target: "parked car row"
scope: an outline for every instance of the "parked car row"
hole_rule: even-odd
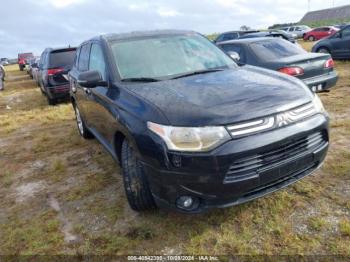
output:
[[[231,31],[219,34],[213,42],[217,44],[221,42],[232,40],[250,38],[263,37],[267,37],[282,38],[293,43],[296,43],[296,36],[285,32],[285,31],[281,30],[267,31],[262,31],[253,30],[249,31]]]

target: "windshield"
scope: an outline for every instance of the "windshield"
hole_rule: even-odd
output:
[[[233,61],[218,48],[207,39],[199,35],[176,35],[172,36],[164,36],[155,38],[135,39],[126,41],[112,42],[111,47],[120,75],[122,79],[139,78],[150,78],[165,79],[193,72],[213,69],[235,67],[236,65]]]
[[[307,52],[300,47],[285,40],[281,39],[275,39],[273,40],[268,40],[256,42],[251,44],[251,47],[255,54],[261,59],[265,61],[271,61],[279,59],[292,56],[306,53]]]
[[[68,50],[56,51],[51,53],[50,55],[49,66],[50,68],[61,67],[69,66],[73,65],[76,53],[76,49],[70,49]]]

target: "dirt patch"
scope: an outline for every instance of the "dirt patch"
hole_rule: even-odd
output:
[[[45,190],[46,186],[44,181],[37,181],[39,182],[34,182],[23,184],[15,188],[15,194],[16,202],[21,202],[30,201],[30,199],[34,197],[37,193],[42,192]]]

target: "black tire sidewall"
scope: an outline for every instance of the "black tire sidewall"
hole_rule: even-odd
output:
[[[122,144],[122,154],[121,158],[122,166],[123,179],[125,192],[130,206],[133,210],[138,211],[144,211],[156,208],[149,186],[147,178],[141,163],[137,157],[135,152],[133,148],[125,138]]]

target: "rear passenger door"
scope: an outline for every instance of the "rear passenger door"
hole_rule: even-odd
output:
[[[112,89],[107,86],[98,86],[91,89],[91,94],[89,98],[89,116],[92,121],[91,125],[93,129],[97,132],[101,142],[111,149],[112,148],[113,138],[114,133],[112,131],[116,130],[116,119],[114,118],[116,107],[112,105],[115,103],[113,97],[115,96],[110,94],[115,94]],[[102,46],[101,46],[100,42],[97,41],[92,43],[90,55],[89,66],[89,70],[96,70],[101,74],[103,81],[109,83],[109,76],[106,62]]]
[[[88,70],[89,62],[89,56],[91,44],[90,43],[86,43],[81,46],[77,52],[77,56],[75,65],[70,72],[70,79],[71,89],[75,94],[77,105],[79,108],[79,110],[83,117],[86,124],[90,127],[90,120],[88,116],[88,101],[89,89],[83,87],[78,84],[78,80],[79,74]]]
[[[332,54],[334,58],[350,58],[350,26],[344,29],[336,34],[331,40],[332,46],[333,47]]]

